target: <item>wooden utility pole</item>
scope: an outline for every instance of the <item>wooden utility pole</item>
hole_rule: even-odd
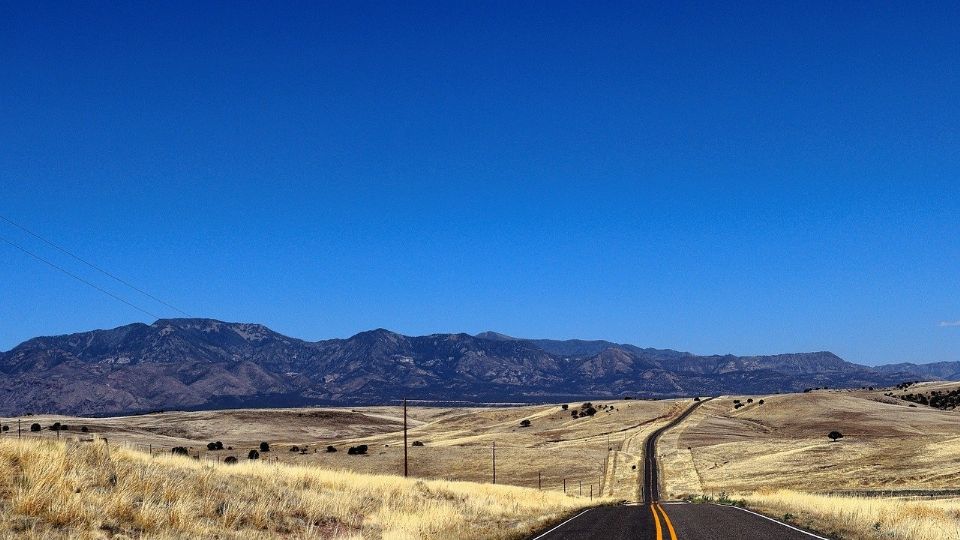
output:
[[[404,477],[408,477],[408,437],[407,430],[408,432],[407,411],[407,400],[406,397],[403,401],[403,423],[404,455]]]
[[[496,484],[496,445],[495,440],[492,444],[492,460],[493,484]]]

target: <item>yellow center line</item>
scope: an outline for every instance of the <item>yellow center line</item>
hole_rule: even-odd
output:
[[[673,526],[667,514],[660,504],[656,505],[663,517],[667,527],[670,536],[670,540],[677,540],[677,536]]]
[[[650,507],[653,514],[655,524],[656,534],[656,540],[663,540],[662,529],[661,523],[653,504],[651,504]]]

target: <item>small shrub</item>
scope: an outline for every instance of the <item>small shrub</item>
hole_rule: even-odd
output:
[[[174,455],[181,455],[185,456],[189,455],[189,450],[185,447],[175,447],[170,451]]]
[[[236,464],[238,463],[238,459],[234,456],[229,456],[224,459],[224,463],[227,464]]]
[[[569,405],[568,404],[565,404],[561,405],[561,407],[562,410],[567,410],[569,409]]]
[[[290,452],[299,452],[300,450],[300,448],[298,446],[294,445],[295,446],[291,446],[289,449]]]
[[[365,445],[360,445],[353,447],[348,448],[348,455],[365,455],[368,450],[368,446],[364,444]]]
[[[754,402],[753,398],[748,398],[747,401],[747,403],[752,403]]]
[[[9,425],[6,425],[2,426],[2,431],[5,432],[9,431]]]
[[[266,442],[262,442],[259,444],[259,448],[260,452],[268,452],[270,451],[270,447],[268,443]]]
[[[87,426],[82,426],[81,428],[81,432],[87,433],[89,430]]]
[[[694,401],[697,402],[701,401],[701,398],[700,397],[696,397],[695,396]]]
[[[530,427],[531,423],[532,422],[528,419],[525,419],[520,422],[520,427],[523,428]]]
[[[206,445],[208,450],[210,451],[214,451],[217,450],[217,447],[215,442],[211,442]]]
[[[761,399],[758,401],[758,405],[762,405],[764,404],[764,400],[762,399]]]
[[[248,455],[248,459],[252,460],[256,460],[260,458],[260,454],[257,450],[253,449],[249,451]]]
[[[334,446],[330,445],[328,445],[326,449],[327,454],[328,453],[332,453],[337,452],[337,450]]]
[[[843,437],[842,433],[838,431],[831,431],[828,435],[829,438],[834,442]]]
[[[424,443],[423,442],[418,440],[419,441],[414,441],[412,444],[412,446],[419,447],[423,447],[424,445]]]

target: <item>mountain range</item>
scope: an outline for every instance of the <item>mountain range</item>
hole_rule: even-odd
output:
[[[430,400],[493,402],[537,402],[631,396],[638,397],[789,392],[814,387],[884,386],[915,379],[960,379],[960,362],[919,365],[906,363],[872,367],[850,363],[827,351],[766,356],[702,355],[602,341],[531,339],[516,338],[493,332],[407,336],[381,329],[359,333],[349,338],[311,342],[285,336],[258,324],[230,323],[209,319],[161,319],[150,325],[138,323],[111,329],[31,339],[0,355],[0,414],[8,416],[35,413],[94,415],[121,414],[164,409],[205,409],[234,407],[388,403],[403,398]]]

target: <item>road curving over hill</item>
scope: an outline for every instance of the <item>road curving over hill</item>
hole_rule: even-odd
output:
[[[661,435],[680,424],[701,405],[713,398],[694,403],[681,414],[648,436],[644,444],[644,469],[640,489],[642,502],[628,505],[600,507],[587,510],[532,538],[531,540],[789,540],[827,539],[742,508],[712,504],[694,504],[659,500],[659,474],[655,447]]]

